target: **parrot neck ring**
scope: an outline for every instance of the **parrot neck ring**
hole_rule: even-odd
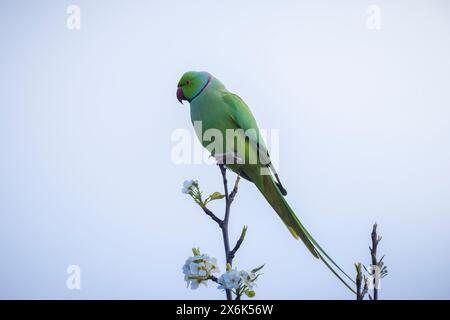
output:
[[[206,88],[210,83],[212,79],[212,75],[208,75],[208,79],[204,86],[200,89],[198,93],[193,96],[195,97],[189,98],[185,97],[183,92],[181,86],[178,87],[177,92],[177,97],[178,101],[182,104],[183,102],[181,101],[185,100],[189,102],[189,103],[201,94]]]

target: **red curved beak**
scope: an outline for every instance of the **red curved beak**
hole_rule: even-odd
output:
[[[186,100],[185,96],[184,95],[181,87],[178,87],[177,90],[176,94],[178,101],[182,104],[184,103],[181,101]]]

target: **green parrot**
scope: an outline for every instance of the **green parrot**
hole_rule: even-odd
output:
[[[201,143],[217,159],[226,159],[225,166],[247,180],[253,182],[284,223],[295,239],[301,239],[315,258],[321,259],[330,270],[354,293],[354,289],[343,278],[345,277],[354,282],[329,256],[313,238],[299,220],[284,198],[287,194],[272,163],[267,149],[255,119],[246,103],[238,96],[228,91],[220,81],[207,72],[188,71],[182,76],[178,83],[176,95],[181,104],[185,100],[190,103],[191,120],[193,124],[201,123],[201,127],[195,131]],[[208,130],[218,131],[224,138],[222,142],[211,143],[210,139],[204,139]],[[234,132],[233,137],[227,132]],[[220,147],[222,152],[217,152]]]

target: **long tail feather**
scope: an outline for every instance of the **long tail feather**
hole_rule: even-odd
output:
[[[338,265],[335,262],[322,248],[310,234],[299,220],[285,199],[271,176],[268,175],[263,177],[263,184],[260,186],[257,185],[259,189],[270,204],[280,217],[294,237],[298,240],[300,238],[312,254],[315,257],[322,260],[327,267],[348,289],[355,293],[354,289],[344,278],[349,279],[354,284],[354,280]]]

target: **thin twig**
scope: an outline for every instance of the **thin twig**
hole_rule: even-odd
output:
[[[219,218],[210,210],[206,206],[202,206],[203,211],[213,220],[218,224],[222,231],[226,261],[232,267],[233,258],[240,247],[244,239],[247,228],[248,227],[244,227],[240,237],[232,251],[230,249],[228,227],[228,223],[229,221],[231,204],[233,201],[238,191],[238,184],[240,179],[239,175],[230,194],[228,190],[228,185],[225,166],[223,164],[219,164],[220,171],[222,176],[224,190],[225,206],[225,211],[223,220]],[[225,289],[227,300],[232,300],[232,291],[229,289]],[[211,280],[218,283],[218,279],[211,275]]]
[[[364,281],[364,285],[362,293],[361,293],[364,299],[364,297],[367,293],[368,295],[369,285],[369,281],[366,277],[365,275],[363,278]],[[371,297],[369,293],[369,297],[371,300]]]
[[[240,175],[238,175],[235,182],[233,189],[229,196],[230,203],[232,203],[238,191],[238,186],[240,179]]]
[[[377,259],[377,249],[378,245],[381,240],[381,236],[377,236],[377,225],[376,222],[373,226],[373,229],[371,235],[372,242],[372,246],[370,247],[369,248],[371,253],[372,267],[372,272],[374,289],[373,290],[373,300],[378,300],[378,283],[380,274],[379,274],[378,270],[380,266],[379,267],[379,262]]]
[[[225,197],[226,205],[225,211],[225,215],[223,220],[226,225],[228,224],[229,217],[230,211],[230,204],[231,206],[230,198],[228,190],[228,186],[226,174],[226,169],[224,165],[223,164],[219,164],[219,167],[222,175],[224,188]]]
[[[362,264],[360,263],[355,263],[356,273],[356,280],[355,278],[356,286],[356,299],[359,300],[363,300],[364,296],[362,294]]]
[[[248,226],[244,226],[242,230],[241,234],[233,249],[230,251],[229,256],[230,260],[233,260],[237,251],[238,251],[244,240]]]
[[[205,213],[209,216],[220,226],[222,225],[223,221],[219,218],[211,211],[206,207],[204,205],[202,208]]]
[[[229,255],[230,251],[229,237],[228,230],[228,225],[230,210],[230,206],[231,204],[228,192],[228,187],[226,175],[226,169],[223,164],[218,164],[222,175],[224,188],[225,198],[225,213],[224,218],[220,226],[222,231],[226,261],[226,263],[232,266],[232,260]],[[232,293],[230,289],[226,289],[225,292],[226,292],[227,300],[232,300]]]
[[[356,298],[358,300],[363,300],[365,296],[368,292],[368,279],[363,275],[362,268],[363,267],[361,263],[356,263],[355,265],[357,274],[356,279],[356,285],[357,289]],[[362,286],[363,280],[364,282],[364,286]]]
[[[378,300],[379,286],[380,279],[386,276],[388,272],[387,268],[384,264],[383,260],[385,256],[383,255],[379,261],[377,258],[377,249],[382,237],[378,235],[377,230],[377,223],[375,223],[372,230],[371,235],[371,246],[369,246],[371,257],[371,268],[366,268],[366,266],[360,263],[355,264],[357,274],[356,279],[356,286],[357,291],[356,296],[357,300],[363,300],[367,293],[369,300]],[[368,293],[370,281],[373,285],[373,296]],[[370,275],[370,279],[363,274],[363,268],[368,275]],[[364,281],[364,287],[361,285]]]

